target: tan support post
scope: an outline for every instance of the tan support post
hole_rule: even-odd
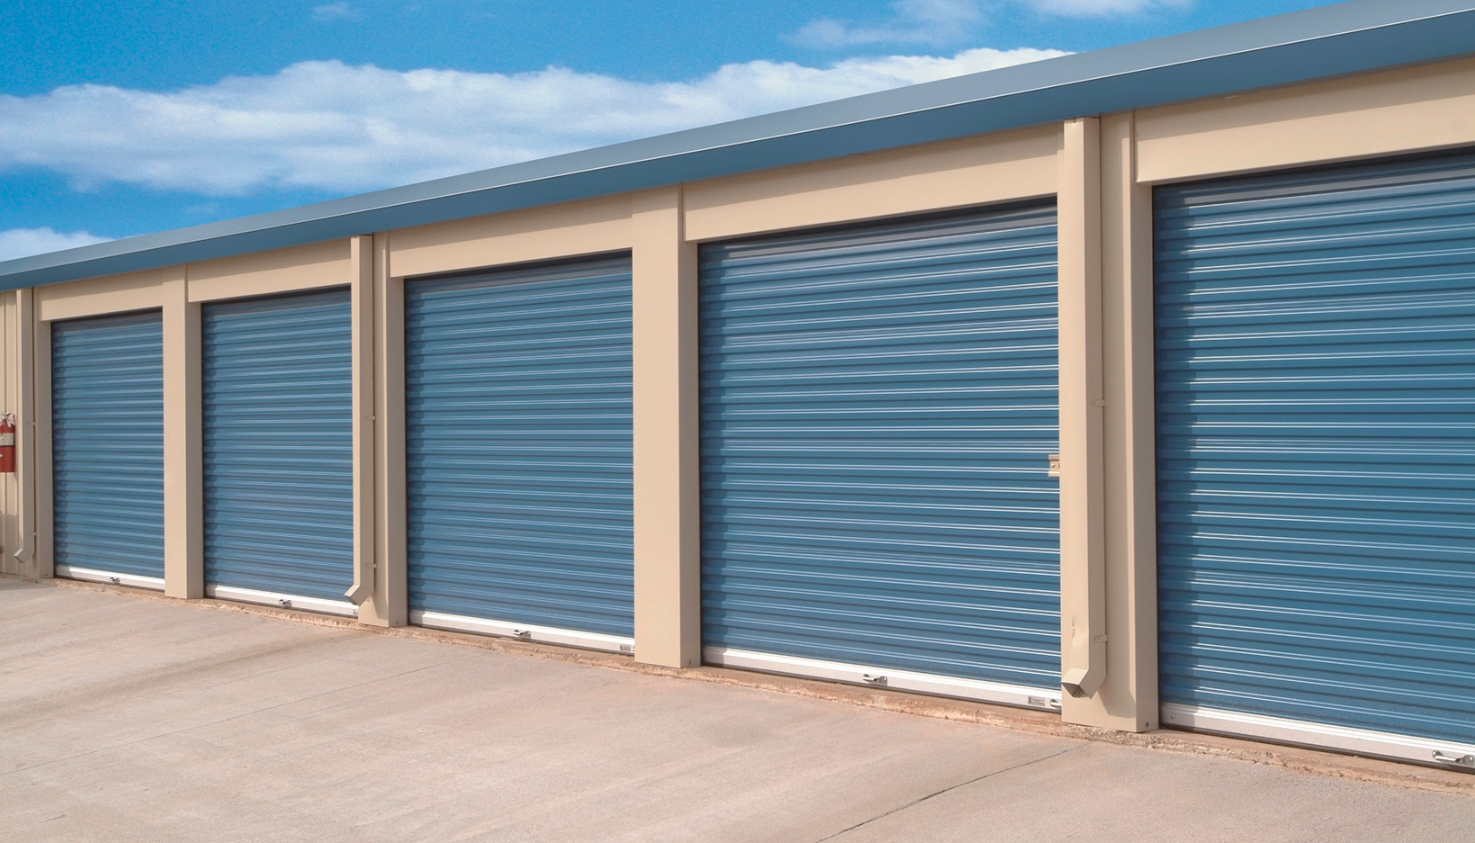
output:
[[[54,536],[53,527],[54,507],[52,449],[52,387],[51,324],[40,319],[40,305],[32,295],[33,334],[32,341],[33,368],[32,403],[34,443],[28,451],[34,470],[33,498],[34,508],[35,571],[38,579],[54,577]]]
[[[1157,729],[1159,715],[1157,645],[1156,536],[1151,187],[1136,183],[1135,119],[1131,113],[1102,118],[1103,360],[1106,407],[1103,427],[1106,596],[1110,610],[1106,619],[1108,675],[1094,699],[1071,707],[1072,722],[1129,731]]]
[[[13,555],[22,576],[38,579],[53,576],[50,564],[42,571],[36,548],[36,449],[37,429],[35,384],[36,380],[34,294],[30,288],[16,290],[16,338],[12,371],[17,373],[17,430],[15,483],[18,492],[17,513],[18,546]]]
[[[374,371],[374,252],[372,236],[354,236],[350,240],[352,426],[353,472],[353,537],[354,581],[344,596],[355,605],[362,605],[374,592],[375,553],[374,522],[375,506]]]
[[[1105,404],[1102,373],[1102,323],[1101,180],[1100,125],[1096,117],[1066,121],[1060,160],[1058,204],[1059,222],[1059,327],[1061,474],[1060,505],[1061,527],[1061,606],[1063,717],[1072,723],[1107,676],[1102,429]]]
[[[391,276],[388,233],[379,233],[372,236],[374,399],[374,587],[372,597],[359,606],[359,620],[364,623],[391,628],[408,624],[405,475],[404,304],[403,279]]]
[[[177,598],[199,598],[204,596],[203,544],[203,503],[200,304],[188,301],[186,267],[180,266],[164,270],[162,329],[163,333],[165,594]]]
[[[685,241],[681,187],[641,193],[633,201],[634,521],[634,569],[635,658],[643,663],[675,667],[692,667],[701,664],[699,504],[697,293],[696,245]]]

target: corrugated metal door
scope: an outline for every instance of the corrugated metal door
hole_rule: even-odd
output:
[[[529,266],[452,278],[413,280],[406,284],[407,501],[410,608],[416,623],[503,632],[593,646],[616,646],[633,634],[633,574],[631,265],[628,256]],[[465,624],[466,619],[491,621],[509,626]],[[559,639],[559,630],[586,634]]]
[[[1053,205],[1038,205],[832,229],[703,246],[700,261],[704,643],[709,661],[847,678],[840,664],[887,671],[869,681],[897,686],[897,670],[1044,691],[1035,704],[1059,698],[1059,482],[1048,477],[1048,455],[1058,450],[1056,223]],[[928,689],[917,676],[909,686]]]
[[[207,587],[217,596],[250,599],[312,598],[346,604],[344,594],[353,582],[353,537],[351,335],[350,292],[344,288],[331,291],[205,304],[202,315],[205,518],[205,575]]]
[[[53,527],[54,555],[58,575],[97,579],[99,572],[127,583],[163,588],[163,372],[161,312],[149,312],[51,323]]]
[[[1158,189],[1156,196],[1156,278],[1161,686],[1166,721],[1192,724],[1218,710],[1475,744],[1475,344],[1475,155],[1398,161]]]

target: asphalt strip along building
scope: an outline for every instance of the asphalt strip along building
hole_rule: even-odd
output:
[[[418,624],[619,652],[673,668],[707,663],[1053,710],[1069,722],[1141,732],[1169,725],[1475,770],[1475,155],[1475,4],[1467,0],[1360,0],[1280,17],[1014,67],[261,216],[0,263],[0,396],[17,419],[15,471],[3,481],[3,571],[33,578],[66,577],[354,616],[367,625]]]

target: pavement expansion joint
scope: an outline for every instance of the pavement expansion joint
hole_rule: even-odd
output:
[[[1080,746],[1074,746],[1045,756],[1025,761],[983,774],[959,783],[947,786],[871,817],[820,839],[815,843],[826,843],[870,824],[902,812],[922,804],[932,799],[985,780],[1058,758],[1081,748]]]

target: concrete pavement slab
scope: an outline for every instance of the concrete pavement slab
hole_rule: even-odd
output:
[[[1475,838],[1475,799],[1315,776],[1229,760],[1125,747],[849,705],[730,684],[680,681],[661,676],[202,607],[178,602],[0,580],[0,838],[18,840],[663,840],[778,841],[1159,839],[1384,839],[1393,826],[1429,841]]]
[[[1208,758],[1099,744],[1084,744],[1063,755],[1028,764],[960,786],[836,835],[833,843],[909,840],[970,842],[984,840],[1033,841],[1266,841],[1469,841],[1475,838],[1475,809],[1470,800],[1360,782],[1342,781],[1228,759]]]

